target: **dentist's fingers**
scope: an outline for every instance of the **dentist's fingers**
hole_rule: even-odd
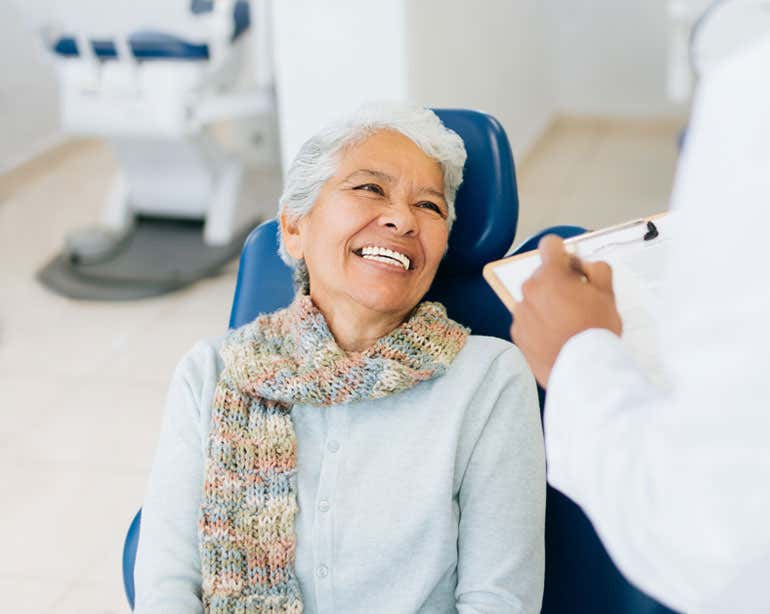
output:
[[[602,291],[609,293],[614,295],[613,282],[613,274],[611,266],[607,262],[600,261],[591,263],[583,262],[583,268],[590,283]]]
[[[539,243],[538,248],[543,265],[543,267],[555,267],[566,271],[571,268],[570,263],[572,256],[565,248],[564,242],[560,237],[550,234],[543,237]]]

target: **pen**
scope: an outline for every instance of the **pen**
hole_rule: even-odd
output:
[[[589,282],[589,279],[582,265],[581,261],[578,257],[573,254],[570,254],[570,268],[579,275],[580,282],[585,284]]]
[[[590,252],[586,257],[593,258],[599,253],[614,248],[635,243],[639,241],[647,242],[659,237],[659,231],[655,224],[651,221],[642,219],[631,222],[606,230],[579,236],[564,242],[565,249],[570,256],[570,267],[576,272],[582,275],[581,282],[586,283],[588,279],[582,266],[581,259],[576,256],[576,246],[581,240],[592,239],[607,234],[611,229],[614,232],[638,225],[646,225],[646,231],[643,236],[638,238],[604,244]]]
[[[582,283],[588,283],[589,279],[583,267],[581,259],[575,254],[575,246],[571,243],[565,243],[564,246],[565,250],[569,256],[569,267],[580,276],[579,278]]]

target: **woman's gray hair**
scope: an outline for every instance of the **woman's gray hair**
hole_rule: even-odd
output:
[[[447,222],[450,228],[455,218],[455,197],[463,177],[463,169],[467,155],[463,141],[455,132],[445,127],[434,112],[423,107],[402,103],[370,103],[364,105],[344,120],[335,122],[325,127],[302,145],[287,173],[284,190],[279,202],[279,215],[285,213],[292,219],[296,220],[309,213],[314,205],[323,186],[336,172],[341,156],[345,149],[362,141],[378,131],[387,130],[401,133],[417,145],[424,153],[438,162],[442,168],[444,180],[444,193],[448,208]],[[303,262],[295,259],[286,251],[282,235],[279,231],[279,253],[284,262],[295,269],[296,284],[307,289],[307,272]]]

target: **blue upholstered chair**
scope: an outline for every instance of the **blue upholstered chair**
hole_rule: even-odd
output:
[[[513,242],[518,216],[518,200],[514,165],[508,140],[501,126],[494,118],[479,112],[464,110],[436,110],[442,121],[463,138],[469,155],[464,180],[456,201],[458,217],[450,237],[449,249],[427,298],[442,301],[451,317],[471,327],[474,333],[509,339],[510,314],[483,280],[481,270],[487,262],[502,257]],[[547,508],[546,559],[546,587],[543,612],[547,614],[662,614],[668,611],[629,585],[610,561],[586,517],[572,502],[549,488]],[[285,307],[293,297],[291,272],[277,256],[277,221],[271,220],[256,228],[247,240],[242,253],[230,319],[230,328],[246,324],[259,314]],[[124,550],[123,569],[127,596],[133,608],[133,565],[139,533],[139,512],[131,525]],[[584,231],[580,227],[560,227],[555,230],[565,238]],[[520,250],[537,244],[541,233],[522,245]]]
[[[567,225],[560,225],[550,227],[529,237],[520,244],[510,255],[514,255],[523,253],[537,249],[540,240],[548,234],[555,234],[564,239],[574,237],[587,232],[587,229],[579,226]]]

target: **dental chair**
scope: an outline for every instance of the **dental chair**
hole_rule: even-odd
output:
[[[510,314],[483,279],[480,271],[487,262],[504,256],[514,239],[518,216],[518,199],[513,159],[506,134],[495,119],[480,112],[465,110],[436,110],[441,120],[463,138],[468,152],[463,182],[456,199],[457,220],[450,236],[448,253],[426,298],[439,301],[446,306],[449,316],[470,327],[474,333],[509,339]],[[667,614],[668,610],[631,586],[614,567],[587,518],[573,502],[549,487],[547,496],[545,593],[542,613],[551,614]],[[287,306],[294,296],[291,271],[277,256],[278,222],[271,220],[256,228],[248,238],[242,252],[229,326],[235,328],[250,322],[258,315]],[[126,538],[123,556],[123,576],[127,597],[133,609],[134,597],[133,569],[141,522],[141,509],[133,519]],[[544,231],[522,244],[521,251],[535,247],[541,235],[554,231],[566,238],[584,232],[582,227],[564,226]]]
[[[244,165],[239,156],[224,148],[213,134],[225,122],[274,114],[267,0],[41,0],[20,3],[21,10],[37,31],[43,52],[53,64],[60,88],[61,123],[65,134],[106,139],[121,168],[110,189],[99,227],[71,233],[63,252],[38,275],[54,291],[80,299],[128,299],[164,293],[213,273],[239,252],[245,237],[257,220],[256,198],[243,198]],[[273,205],[280,188],[276,147],[274,179],[266,179],[262,201]],[[245,69],[254,75],[245,88]]]

